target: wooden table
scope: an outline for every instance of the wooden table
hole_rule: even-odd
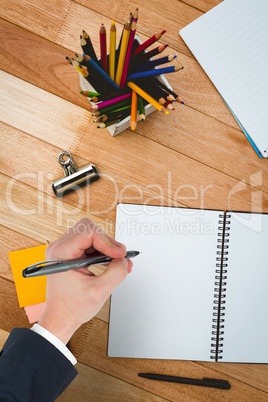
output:
[[[30,327],[23,309],[19,308],[8,258],[8,251],[46,243],[55,239],[81,217],[88,216],[103,226],[108,233],[114,234],[116,202],[154,203],[160,205],[178,205],[199,208],[268,212],[268,160],[258,158],[228,110],[219,94],[177,33],[180,29],[220,2],[219,0],[170,0],[167,5],[159,1],[138,0],[134,2],[70,0],[45,1],[39,0],[2,0],[1,5],[1,113],[1,201],[0,332],[2,345],[13,327],[20,326]],[[109,304],[109,300],[97,317],[80,329],[71,340],[70,347],[78,360],[79,375],[61,397],[59,401],[213,401],[268,401],[268,365],[255,365],[133,359],[113,359],[106,356]],[[97,129],[91,119],[88,100],[79,94],[78,73],[65,61],[65,56],[72,57],[75,51],[80,52],[79,36],[83,28],[89,32],[94,46],[98,49],[100,23],[110,26],[111,19],[115,19],[117,28],[120,33],[127,16],[139,6],[138,32],[142,40],[163,29],[168,30],[160,42],[170,44],[165,54],[178,54],[178,59],[185,67],[183,71],[168,76],[169,81],[185,101],[185,105],[176,104],[176,111],[167,116],[160,112],[155,112],[138,125],[135,131],[128,130],[116,137],[111,137],[106,129]],[[56,157],[63,150],[70,150],[78,166],[90,163],[96,164],[102,179],[62,199],[57,199],[52,192],[51,183],[63,174]],[[157,371],[192,377],[216,377],[228,379],[232,385],[230,392],[192,386],[153,382],[136,377],[139,371]]]

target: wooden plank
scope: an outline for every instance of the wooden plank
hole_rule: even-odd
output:
[[[217,5],[224,0],[184,0],[184,3],[188,4],[188,5],[197,9],[201,11],[206,12],[208,11]]]
[[[91,117],[90,113],[85,110],[49,93],[12,76],[2,71],[0,75],[1,85],[1,98],[0,98],[2,113],[2,121],[30,134],[41,139],[45,139],[47,143],[52,143],[60,149],[65,144],[65,149],[69,149],[71,152],[76,148],[78,141],[80,141],[79,137],[89,122]],[[12,108],[8,102],[11,101],[9,97],[11,93],[16,94],[12,99]]]
[[[7,339],[9,335],[9,332],[2,329],[0,329],[0,348],[1,350],[3,346]]]
[[[254,400],[263,401],[267,400],[267,394],[259,390],[267,390],[267,381],[263,381],[267,378],[268,368],[261,365],[251,365],[250,372],[247,365],[235,365],[236,369],[236,375],[240,375],[244,382],[240,382],[228,375],[228,363],[221,368],[221,364],[211,363],[203,364],[195,362],[167,360],[142,359],[110,358],[106,356],[108,329],[107,324],[95,318],[81,328],[71,341],[70,345],[71,349],[77,357],[79,361],[83,363],[135,385],[152,392],[169,400],[176,401],[211,400],[217,401],[224,397],[225,401],[241,401],[250,402]],[[155,381],[149,381],[137,377],[137,372],[159,372],[196,378],[208,377],[209,378],[223,378],[229,380],[232,386],[230,391],[215,390],[203,387],[190,387],[186,385],[182,385],[167,383],[159,383]],[[266,376],[259,375],[266,372]]]
[[[125,179],[156,191],[161,195],[174,200],[177,205],[183,204],[191,207],[259,211],[267,211],[267,193],[256,193],[250,185],[259,188],[262,184],[262,172],[256,172],[256,177],[251,184],[251,177],[247,178],[249,186],[243,180],[237,183],[237,180],[188,157],[140,136],[137,142],[137,134],[127,130],[124,134],[114,138],[108,135],[107,130],[99,130],[89,125],[90,115],[82,109],[31,85],[21,81],[19,90],[15,78],[3,72],[3,90],[12,95],[8,100],[14,105],[12,109],[6,106],[6,102],[2,101],[5,123],[20,129],[35,137],[45,141],[58,147],[64,147],[85,160],[89,160],[107,170],[118,172],[120,171]],[[159,130],[155,124],[154,120],[151,127]],[[165,160],[162,159],[165,150]],[[161,169],[165,162],[165,169]],[[233,172],[237,170],[234,165]],[[176,133],[166,134],[171,136]],[[150,160],[147,155],[151,155]]]
[[[94,369],[84,364],[78,363],[76,366],[79,374],[71,384],[57,400],[59,402],[72,402],[78,399],[79,394],[79,402],[87,402],[91,400],[102,402],[103,401],[115,402],[122,401],[142,401],[163,402],[167,400],[157,396],[150,392],[148,392],[123,381],[117,379],[100,371]]]
[[[124,172],[130,180],[137,182],[144,186],[155,186],[169,198],[174,200],[179,206],[181,201],[189,207],[201,208],[224,209],[258,211],[267,211],[267,194],[252,188],[243,181],[239,181],[222,173],[174,151],[158,144],[141,137],[137,140],[135,135],[128,132],[123,136],[118,136],[115,142],[102,131],[97,137],[85,136],[77,151],[78,155],[85,158],[89,147],[92,155],[98,155],[99,164],[106,167],[116,165],[119,170]],[[261,181],[261,172],[256,173],[256,188]],[[147,155],[151,155],[150,160]]]
[[[12,7],[7,0],[3,0],[3,5],[0,11],[0,17],[22,27],[27,27],[28,30],[70,49],[75,49],[77,39],[81,33],[82,29],[89,30],[93,45],[99,48],[98,35],[100,24],[103,23],[109,28],[112,19],[116,20],[119,38],[122,27],[129,15],[129,13],[139,6],[140,16],[138,23],[138,31],[143,41],[144,40],[160,30],[168,29],[164,39],[160,41],[170,43],[170,46],[182,51],[186,54],[191,54],[187,47],[178,35],[178,30],[203,14],[196,9],[176,0],[169,1],[169,9],[165,8],[165,13],[158,13],[162,8],[162,4],[160,0],[153,3],[149,1],[145,3],[139,0],[133,4],[126,2],[119,7],[114,3],[110,4],[109,0],[105,0],[101,3],[95,2],[92,8],[88,2],[81,1],[81,4],[68,0],[61,0],[56,3],[51,2],[45,3],[40,0],[12,0]]]
[[[21,234],[3,226],[0,226],[0,245],[1,243],[0,252],[0,276],[9,280],[13,282],[13,278],[10,266],[8,255],[9,252],[18,250],[39,245],[40,243],[34,240],[24,236]]]
[[[2,40],[0,44],[0,52],[3,56],[0,61],[1,69],[15,75],[21,79],[47,91],[55,94],[71,102],[87,109],[89,108],[89,102],[85,97],[79,94],[80,88],[78,79],[74,79],[77,75],[75,70],[66,62],[65,56],[73,57],[74,53],[36,35],[7,21],[1,20],[0,29],[0,33]]]
[[[72,2],[71,0],[58,0],[55,2],[46,2],[38,1],[16,0],[11,2],[7,0],[2,0],[1,4],[0,13],[1,18],[5,19],[28,30],[46,38],[52,41],[55,41],[58,35],[59,30],[62,24],[63,24]]]
[[[20,308],[18,303],[16,291],[14,283],[11,282],[1,277],[0,278],[0,312],[1,310],[0,319],[0,328],[6,331],[10,332],[13,328],[18,327],[25,327],[29,328],[31,326],[29,323],[24,309]]]
[[[206,164],[214,167],[242,180],[244,179],[249,182],[249,177],[259,170],[266,167],[261,159],[257,158],[255,153],[243,134],[240,129],[228,129],[221,123],[202,114],[196,114],[193,109],[180,105],[176,105],[176,111],[172,113],[168,117],[154,114],[148,117],[144,124],[139,124],[136,131],[147,137],[174,149]],[[5,94],[3,94],[3,101],[5,105],[14,104],[15,100],[18,96],[17,88],[21,85],[21,81],[15,81],[15,85],[10,88],[10,84],[6,82],[6,75],[4,75]],[[78,92],[78,80],[71,80],[77,82],[77,91],[73,92],[71,88],[57,89],[60,95],[64,92],[69,100],[73,102]],[[51,73],[51,80],[45,81],[48,84],[43,86],[51,91],[57,87],[56,83],[57,81],[55,76]],[[215,113],[219,114],[221,106],[215,106],[216,99],[218,99],[217,104],[223,102],[220,97],[215,95],[215,101],[211,101],[211,113],[215,108]],[[262,178],[262,184],[267,188],[268,176],[264,174]],[[31,79],[31,70],[26,70],[29,74],[22,74],[23,79]],[[190,102],[193,106],[195,101],[203,105],[196,92],[197,100]],[[12,64],[13,56],[6,63],[13,70]],[[231,115],[227,108],[223,105],[226,114],[232,119]],[[38,84],[42,77],[41,75],[38,80],[33,79],[33,83]],[[154,121],[157,117],[157,122],[158,130],[155,129]],[[54,71],[50,64],[48,64],[48,71]],[[77,78],[77,74],[73,70],[74,76],[71,78]],[[77,97],[77,103],[80,103],[80,96]],[[201,81],[195,76],[196,83]],[[49,50],[44,47],[44,54]],[[19,99],[26,97],[20,94]],[[61,86],[59,81],[58,88],[63,88]],[[31,88],[26,90],[31,93]],[[14,100],[9,98],[14,95]],[[33,94],[33,98],[39,95]],[[200,86],[200,93],[203,91]],[[5,93],[11,94],[8,97]],[[23,48],[23,46],[18,46],[18,48]],[[90,102],[86,102],[87,107]],[[168,135],[163,135],[164,131]],[[242,147],[245,151],[241,152]],[[233,167],[235,161],[235,170]],[[37,71],[41,70],[37,67]],[[245,177],[245,172],[248,176]]]
[[[1,182],[0,186],[2,194],[6,194],[5,198],[0,198],[1,211],[0,224],[8,228],[16,231],[43,244],[50,242],[58,238],[68,227],[73,225],[74,221],[78,220],[85,216],[84,211],[67,204],[63,204],[62,199],[57,199],[22,183],[17,180],[10,190],[10,181],[8,177],[1,174]],[[105,228],[105,222],[94,215],[94,221]],[[92,215],[89,211],[87,216],[92,219]],[[114,230],[109,225],[106,229]]]
[[[37,86],[72,102],[86,109],[89,109],[89,101],[79,94],[79,85],[78,74],[65,60],[65,55],[72,57],[73,53],[17,26],[3,21],[0,27],[0,33],[3,39],[0,45],[0,49],[4,56],[0,61],[0,67],[5,71],[11,74],[15,71],[18,77]],[[175,74],[169,74],[167,78],[175,91],[181,95],[185,102],[183,109],[176,105],[176,114],[179,116],[187,111],[188,107],[192,108],[223,122],[233,127],[238,128],[237,124],[217,91],[197,62],[189,57],[183,55],[179,55],[180,61],[185,67],[183,71]],[[77,52],[81,52],[79,45],[79,34],[76,39],[75,48]],[[175,50],[169,48],[166,54],[178,54]],[[38,49],[38,59],[32,49],[33,47]],[[203,115],[204,123],[207,118]],[[191,124],[191,120],[187,123]]]
[[[46,210],[46,193],[56,199],[50,184],[55,180],[64,176],[63,171],[57,161],[57,156],[61,150],[49,144],[5,124],[0,123],[0,136],[2,144],[2,152],[3,154],[1,167],[2,173],[11,178],[8,185],[11,193],[16,180],[26,184],[34,188],[39,192],[44,192],[43,203],[39,205],[39,210]],[[105,220],[105,226],[111,226],[113,232],[115,216],[115,209],[117,202],[134,202],[139,203],[151,200],[155,197],[155,203],[170,202],[164,195],[158,200],[158,194],[152,189],[144,187],[123,178],[118,174],[114,173],[107,169],[103,169],[97,165],[97,168],[100,174],[100,180],[64,197],[63,202],[73,206],[76,210],[79,209],[86,214],[89,210],[93,214]],[[76,165],[81,167],[91,162],[73,155]],[[25,149],[31,149],[31,155],[38,155],[38,158],[33,158],[25,154]],[[109,194],[109,197],[104,197],[103,194]]]

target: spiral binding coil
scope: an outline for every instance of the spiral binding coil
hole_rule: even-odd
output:
[[[227,214],[219,214],[219,220],[216,259],[216,267],[215,274],[213,310],[212,327],[211,348],[210,352],[211,354],[210,358],[217,361],[222,359],[224,335],[225,309],[225,304],[226,292],[228,259],[229,239],[230,222],[231,215]]]

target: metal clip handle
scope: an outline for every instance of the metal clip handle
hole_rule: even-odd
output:
[[[75,164],[70,153],[67,151],[62,151],[58,156],[58,161],[62,167],[65,175],[66,177],[78,171],[79,170]],[[66,156],[67,158],[67,159],[65,158]]]
[[[99,179],[99,175],[95,166],[90,164],[78,169],[73,160],[71,154],[67,151],[62,151],[58,156],[58,161],[62,167],[64,171],[65,176],[59,179],[52,183],[52,188],[54,192],[57,197],[61,197],[90,183],[94,181]]]

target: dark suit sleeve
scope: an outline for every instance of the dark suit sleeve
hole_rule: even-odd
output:
[[[16,328],[11,333],[5,344],[0,357],[0,402],[12,401],[23,402],[52,402],[62,393],[76,376],[77,372],[73,365],[58,349],[43,337],[29,329],[21,328]]]

